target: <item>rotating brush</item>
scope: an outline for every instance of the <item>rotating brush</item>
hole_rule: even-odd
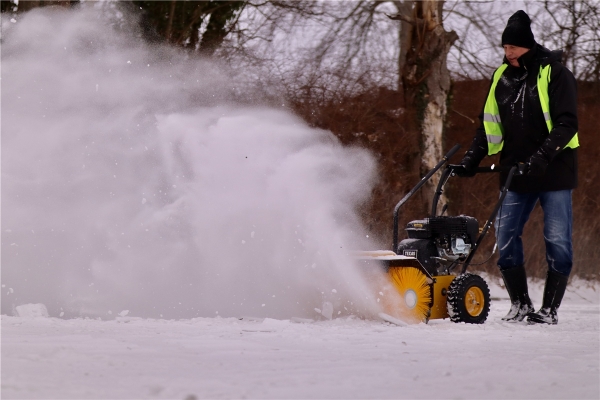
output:
[[[428,320],[432,301],[431,288],[426,275],[418,269],[413,267],[390,267],[388,273],[393,284],[403,299],[407,312],[407,317],[418,322],[425,322]]]

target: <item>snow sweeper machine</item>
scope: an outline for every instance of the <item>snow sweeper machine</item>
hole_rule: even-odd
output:
[[[438,202],[450,177],[456,176],[462,166],[448,164],[449,159],[459,150],[460,146],[456,144],[430,172],[395,205],[393,220],[393,238],[392,251],[367,251],[359,253],[359,259],[367,261],[376,261],[379,266],[383,267],[395,290],[399,293],[404,312],[411,320],[427,322],[432,319],[450,318],[451,321],[478,324],[484,323],[488,315],[490,307],[490,294],[488,286],[484,279],[478,275],[466,272],[498,212],[514,175],[523,173],[523,167],[519,165],[511,166],[498,201],[495,205],[491,214],[480,230],[478,220],[468,215],[444,216],[446,207],[443,208],[441,215],[437,215]],[[445,164],[433,196],[430,217],[409,222],[405,228],[408,238],[399,241],[398,216],[400,208]],[[500,172],[507,168],[479,167],[473,172],[478,173]],[[386,314],[382,315],[390,318],[395,319]]]

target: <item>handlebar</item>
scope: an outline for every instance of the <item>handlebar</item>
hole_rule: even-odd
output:
[[[396,205],[394,209],[393,218],[393,239],[392,250],[396,251],[398,240],[399,230],[398,226],[399,218],[399,210],[406,201],[415,193],[430,179],[432,175],[440,169],[443,165],[447,163],[452,156],[460,149],[460,145],[456,144],[443,158],[438,164],[423,177],[419,183],[404,196]]]
[[[457,144],[447,153],[439,163],[422,178],[420,182],[401,199],[395,206],[393,216],[393,227],[392,250],[396,251],[398,243],[399,229],[398,225],[399,221],[399,210],[405,202],[425,184],[432,176],[436,172],[449,161],[450,158],[460,149],[460,145]],[[508,172],[508,176],[503,189],[503,194],[492,215],[494,218],[498,210],[499,205],[505,196],[512,179],[513,175],[526,175],[529,165],[524,163],[519,163],[511,166],[499,166],[479,167],[475,169],[475,173],[491,173]],[[443,186],[451,175],[456,175],[455,170],[461,169],[464,170],[464,166],[458,165],[448,164],[442,173],[432,201],[432,209],[431,216],[435,216],[438,202],[440,197],[443,192]],[[491,217],[486,225],[485,232],[489,227]],[[470,260],[469,258],[465,264],[465,270]]]
[[[494,165],[482,167],[478,167],[474,169],[475,174],[484,173],[491,173],[510,172],[515,165],[517,167],[515,175],[525,175],[527,172],[529,167],[529,163],[520,163],[522,162],[512,165],[498,166]],[[446,167],[453,172],[456,170],[461,170],[465,168],[459,164],[450,164]]]

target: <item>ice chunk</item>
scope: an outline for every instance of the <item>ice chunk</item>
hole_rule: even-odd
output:
[[[321,315],[330,320],[332,319],[333,315],[333,304],[329,302],[324,302],[322,306],[322,308]]]
[[[378,316],[385,321],[399,326],[406,326],[409,325],[405,322],[397,318],[396,318],[384,313],[379,313]]]
[[[265,318],[262,322],[262,326],[267,326],[271,328],[279,328],[287,326],[290,324],[290,320],[281,320],[269,318]]]
[[[45,317],[49,317],[49,315],[46,306],[43,304],[40,303],[36,304],[26,304],[15,307],[15,315],[18,317],[36,318]]]
[[[128,315],[129,314],[129,310],[124,310],[122,311],[118,314],[119,316],[124,317]]]

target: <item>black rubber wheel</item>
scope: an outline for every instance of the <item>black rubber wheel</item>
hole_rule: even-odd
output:
[[[490,294],[488,286],[484,279],[477,275],[466,273],[458,276],[452,281],[448,290],[447,305],[448,313],[452,322],[462,322],[476,324],[481,324],[485,322],[489,313],[490,307]]]

